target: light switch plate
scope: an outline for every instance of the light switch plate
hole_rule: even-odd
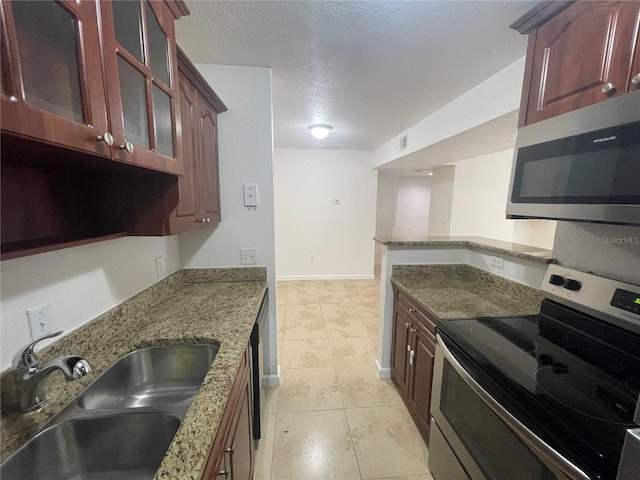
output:
[[[257,207],[258,205],[257,188],[257,184],[246,184],[243,186],[244,198],[244,203],[245,207]]]
[[[52,329],[48,303],[27,310],[27,313],[32,341],[38,339],[52,332]]]

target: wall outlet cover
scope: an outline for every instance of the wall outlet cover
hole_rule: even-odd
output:
[[[241,265],[253,265],[258,264],[258,248],[241,248]]]
[[[498,268],[504,268],[504,259],[499,257],[492,256],[491,258],[490,256],[490,265],[495,267]]]
[[[155,259],[156,265],[156,269],[157,277],[160,278],[164,276],[166,271],[166,268],[164,256],[160,256]]]

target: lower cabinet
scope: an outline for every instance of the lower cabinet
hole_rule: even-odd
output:
[[[221,480],[225,479],[238,480],[250,480],[253,476],[254,457],[255,453],[254,446],[252,420],[252,398],[248,358],[248,349],[244,356],[239,370],[216,436],[213,443],[202,477],[203,480]]]
[[[393,330],[391,360],[391,370],[392,378],[408,408],[422,436],[428,444],[430,428],[430,406],[435,350],[435,334],[438,320],[426,312],[405,294],[394,286]]]

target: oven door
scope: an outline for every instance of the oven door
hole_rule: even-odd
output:
[[[451,460],[454,456],[470,480],[526,479],[531,480],[589,480],[588,476],[550,447],[515,418],[490,395],[469,375],[447,347],[439,333],[437,338],[431,411],[433,422],[430,440],[442,453],[436,455],[432,451],[429,457],[429,465],[435,480],[449,480],[452,471]]]

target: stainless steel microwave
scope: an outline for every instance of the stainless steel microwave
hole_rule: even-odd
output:
[[[518,129],[506,214],[508,218],[526,218],[597,222],[634,225],[640,225],[640,91],[624,95]]]

